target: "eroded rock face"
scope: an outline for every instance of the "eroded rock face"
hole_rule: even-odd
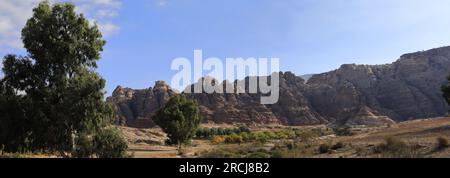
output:
[[[198,101],[200,105],[201,112],[205,122],[226,123],[266,124],[271,123],[289,125],[310,125],[332,123],[354,125],[383,125],[413,119],[436,117],[444,115],[448,110],[447,104],[443,98],[440,89],[442,85],[446,83],[446,77],[450,72],[450,46],[427,51],[403,55],[398,61],[391,64],[381,65],[360,65],[350,64],[342,65],[338,70],[312,76],[307,82],[303,79],[290,72],[280,73],[280,101],[273,105],[260,105],[261,94],[208,94],[204,93],[198,94],[184,94]],[[167,102],[171,96],[177,94],[164,82],[158,81],[153,88],[142,90],[134,90],[118,86],[108,101],[112,103],[116,112],[116,119],[118,124],[139,127],[149,127],[154,126],[152,119],[153,114]],[[233,82],[234,86],[239,82],[248,82],[249,78],[245,80]]]
[[[358,112],[351,117],[349,117],[351,118],[344,123],[347,125],[355,125],[374,126],[379,126],[395,124],[396,122],[389,118],[390,117],[384,116],[382,115],[368,107],[364,106],[360,108]]]
[[[396,121],[402,121],[414,119],[435,117],[444,115],[448,111],[448,107],[443,99],[440,88],[446,81],[446,77],[450,72],[450,47],[445,47],[422,52],[407,54],[402,56],[398,61],[388,65],[343,65],[340,69],[330,72],[314,76],[309,80],[307,84],[314,89],[308,93],[308,97],[316,109],[327,118],[336,118],[344,122],[352,117],[352,113],[362,107],[367,106],[381,115],[386,116]]]
[[[129,88],[125,88],[118,86],[114,91],[112,97],[107,98],[107,101],[113,104],[113,108],[115,111],[116,119],[116,123],[120,125],[125,125],[135,127],[151,127],[155,125],[151,119],[156,111],[163,106],[170,98],[176,94],[165,82],[161,81],[157,81],[154,87],[152,88],[140,90],[134,90]]]
[[[289,72],[285,73],[280,73],[280,98],[278,103],[273,105],[266,105],[260,104],[261,94],[262,93],[250,94],[248,86],[244,89],[245,93],[236,94],[236,93],[228,94],[209,94],[205,93],[201,94],[185,94],[198,101],[202,106],[201,108],[203,117],[208,121],[219,123],[245,123],[268,124],[301,125],[311,125],[328,123],[327,121],[311,108],[308,100],[301,92],[305,87],[304,80]],[[238,88],[238,83],[244,82],[248,84],[250,79],[248,76],[244,81],[236,81],[234,84],[235,88]],[[195,84],[190,88],[194,88],[197,84]],[[222,82],[222,86],[226,86]]]

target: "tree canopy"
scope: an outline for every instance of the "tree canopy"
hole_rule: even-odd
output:
[[[22,39],[27,52],[27,56],[8,55],[4,57],[3,66],[4,77],[0,84],[0,143],[6,151],[30,151],[41,150],[61,153],[63,155],[72,152],[77,146],[77,139],[84,135],[93,135],[110,125],[113,113],[111,108],[104,100],[104,93],[105,81],[95,71],[102,50],[106,42],[102,39],[102,35],[97,26],[90,23],[83,15],[75,13],[75,6],[69,3],[62,3],[51,5],[46,0],[33,9],[33,15],[27,22],[22,31]]]
[[[200,115],[199,107],[198,103],[185,97],[184,95],[177,95],[172,97],[164,107],[158,111],[154,117],[155,123],[160,126],[163,130],[167,134],[169,138],[169,142],[173,144],[178,144],[180,150],[182,144],[188,143],[195,135],[197,129],[200,124],[202,119]]]

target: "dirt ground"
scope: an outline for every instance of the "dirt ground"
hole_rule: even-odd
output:
[[[393,125],[380,127],[360,128],[355,128],[356,135],[339,137],[334,135],[325,136],[321,138],[317,138],[316,145],[323,143],[333,143],[342,142],[348,146],[344,149],[327,154],[315,155],[310,157],[329,157],[333,158],[344,157],[374,157],[369,155],[361,155],[360,150],[369,148],[384,142],[389,137],[394,137],[400,139],[406,143],[420,148],[425,153],[424,157],[450,157],[450,149],[438,151],[433,151],[437,144],[437,138],[442,137],[450,140],[450,118],[436,118],[434,119],[419,120],[400,123]],[[207,140],[194,140],[190,146],[185,147],[183,156],[178,156],[178,152],[176,147],[164,146],[165,134],[159,129],[136,129],[123,127],[123,131],[127,139],[131,143],[129,151],[135,158],[169,158],[190,157],[195,158],[201,153],[218,147],[218,145],[213,145]],[[277,127],[271,126],[269,127],[253,128],[257,130],[271,130],[269,129],[279,130],[286,127]],[[214,127],[211,124],[207,127]]]

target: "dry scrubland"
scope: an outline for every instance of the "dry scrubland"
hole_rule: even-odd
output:
[[[129,144],[129,153],[136,158],[178,158],[185,157],[190,158],[207,157],[230,158],[341,158],[394,158],[398,157],[409,158],[450,158],[450,117],[440,118],[412,121],[378,127],[355,127],[350,129],[350,136],[340,136],[332,129],[324,125],[304,127],[290,127],[273,125],[267,126],[254,126],[250,128],[252,134],[257,135],[264,133],[271,135],[276,135],[282,133],[297,132],[297,135],[292,135],[288,138],[259,140],[239,140],[240,144],[232,142],[228,143],[224,140],[218,144],[212,142],[213,138],[194,139],[189,146],[184,147],[183,155],[179,155],[176,147],[165,145],[166,136],[159,128],[141,129],[125,127],[119,127]],[[5,154],[1,157],[16,158],[55,158],[55,156],[30,154]],[[206,128],[222,128],[227,129],[236,128],[236,126],[207,124],[201,127]],[[439,144],[438,138],[441,138],[441,144]]]
[[[432,157],[444,158],[450,158],[450,150],[446,142],[450,141],[450,118],[438,118],[434,119],[417,120],[379,127],[355,127],[350,129],[351,133],[350,136],[339,136],[330,128],[326,126],[302,127],[266,126],[254,127],[250,128],[252,133],[276,133],[295,130],[301,134],[285,139],[270,139],[262,141],[257,140],[247,141],[243,141],[239,144],[235,143],[225,143],[213,144],[210,139],[194,139],[190,146],[185,147],[182,155],[178,155],[175,147],[164,145],[165,135],[160,129],[139,129],[123,127],[121,129],[130,144],[130,153],[137,158],[172,158],[187,157],[191,158],[200,157],[236,157],[240,158],[244,157],[269,158],[287,157],[302,158],[360,158],[367,157],[371,158],[394,157],[405,157],[410,158],[417,157],[434,158]],[[203,125],[202,127],[210,127],[233,128],[233,126],[227,125]],[[438,137],[445,141],[439,145],[438,141]]]

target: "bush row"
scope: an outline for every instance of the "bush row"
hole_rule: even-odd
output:
[[[221,135],[213,136],[211,140],[213,144],[220,144],[224,143],[231,144],[238,144],[246,142],[251,142],[256,141],[261,143],[265,143],[269,140],[288,139],[293,139],[297,137],[296,132],[288,130],[284,131],[280,131],[272,132],[267,131],[265,132],[243,132],[238,134],[234,133],[229,135]]]
[[[235,134],[247,133],[251,132],[249,128],[244,126],[239,126],[241,127],[233,128],[201,128],[197,129],[195,136],[196,138],[203,139],[209,139],[215,136],[219,136]]]

